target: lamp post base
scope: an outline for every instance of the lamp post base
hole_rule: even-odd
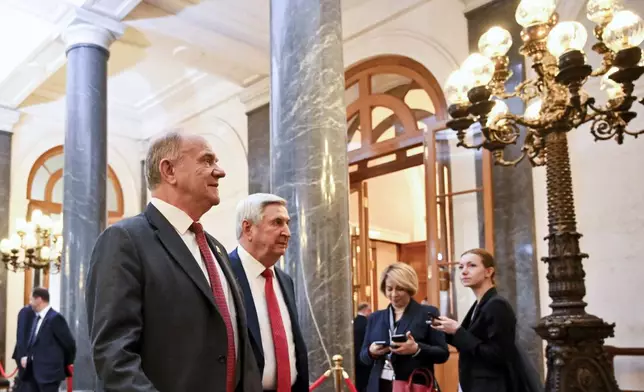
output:
[[[583,299],[586,293],[582,260],[588,256],[580,251],[579,242],[581,235],[576,230],[576,222],[567,139],[567,129],[558,129],[546,134],[546,169],[549,233],[547,237],[549,248],[548,256],[542,259],[548,264],[549,293],[551,300],[552,314],[541,319],[535,330],[548,344],[546,351],[547,369],[546,392],[619,392],[611,360],[604,349],[604,339],[614,336],[614,324],[609,324],[600,318],[586,313]]]

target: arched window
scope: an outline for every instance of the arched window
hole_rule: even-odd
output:
[[[36,160],[29,174],[27,186],[27,198],[29,202],[28,206],[27,217],[31,217],[31,212],[36,209],[40,209],[43,213],[51,215],[55,218],[62,213],[63,189],[63,167],[64,163],[63,146],[59,145],[45,152]],[[124,204],[122,188],[118,179],[112,168],[108,164],[107,173],[108,182],[107,187],[107,199],[108,219],[111,224],[124,216]]]
[[[28,201],[27,217],[29,221],[34,210],[41,210],[43,214],[50,215],[54,220],[61,219],[63,196],[63,171],[64,161],[63,146],[59,145],[46,151],[36,160],[29,173],[26,196]],[[124,200],[121,185],[113,169],[108,165],[107,172],[107,196],[108,224],[112,224],[122,218],[124,214]],[[24,302],[28,302],[34,286],[49,287],[49,273],[31,270],[25,272]]]

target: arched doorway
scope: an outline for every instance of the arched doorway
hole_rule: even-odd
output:
[[[345,98],[347,102],[348,142],[349,166],[352,199],[357,198],[357,222],[352,222],[352,259],[354,294],[354,304],[369,302],[374,309],[379,307],[377,283],[378,279],[377,254],[369,237],[360,233],[369,233],[368,180],[373,178],[423,165],[423,145],[426,131],[447,117],[447,105],[440,86],[435,78],[422,64],[403,56],[389,55],[370,58],[351,66],[345,73]],[[419,259],[415,267],[420,276],[427,276],[426,264]],[[426,295],[427,287],[425,280],[421,278],[418,300],[422,300]],[[420,206],[424,211],[424,195],[421,195]]]
[[[29,173],[26,192],[28,203],[26,220],[30,220],[33,211],[38,210],[42,211],[44,215],[49,215],[55,220],[62,219],[63,185],[63,175],[64,155],[63,146],[59,145],[48,150],[36,159]],[[107,173],[107,197],[108,223],[112,224],[122,218],[124,214],[124,201],[122,188],[120,182],[113,169],[108,164]],[[32,289],[37,286],[50,287],[50,276],[48,271],[38,271],[30,270],[25,272],[24,298],[25,304],[29,301]]]
[[[419,289],[415,299],[419,302],[426,300],[443,314],[461,319],[465,312],[458,312],[458,305],[470,301],[469,292],[456,283],[455,265],[460,251],[477,246],[491,247],[491,169],[489,157],[486,152],[457,148],[455,134],[444,126],[448,116],[444,95],[435,77],[421,64],[404,56],[389,55],[370,58],[351,66],[345,73],[345,97],[347,105],[349,175],[351,188],[350,203],[353,295],[354,307],[361,302],[370,303],[375,310],[387,305],[377,286],[381,271],[392,262],[401,261],[412,265],[419,278]],[[454,349],[448,363],[436,367],[437,379],[444,390],[456,389],[458,381],[457,365],[458,353]],[[478,130],[472,129],[469,137],[478,138]]]

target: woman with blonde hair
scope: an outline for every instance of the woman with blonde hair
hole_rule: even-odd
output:
[[[408,380],[415,369],[428,369],[433,375],[433,365],[447,362],[449,353],[444,334],[434,330],[425,323],[429,313],[438,318],[438,310],[434,307],[420,304],[412,298],[418,290],[418,277],[413,268],[406,264],[398,262],[387,267],[382,273],[380,281],[380,291],[386,296],[390,303],[386,309],[374,312],[369,318],[359,359],[366,365],[372,366],[366,392],[392,392],[393,380]]]

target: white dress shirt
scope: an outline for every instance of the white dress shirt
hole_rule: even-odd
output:
[[[209,285],[210,281],[206,266],[201,254],[195,235],[189,228],[193,221],[184,211],[158,198],[152,198],[151,203],[169,222],[175,229],[193,256],[195,261],[202,271]],[[213,254],[213,259],[215,263],[227,304],[233,329],[236,353],[239,354],[238,335],[238,329],[235,304],[230,286],[217,259]]]
[[[276,390],[277,374],[275,352],[269,316],[266,302],[265,289],[266,278],[260,275],[266,268],[240,245],[238,245],[237,250],[249,284],[259,323],[261,340],[264,357],[264,368],[262,378],[263,390]],[[295,346],[292,325],[288,309],[280,286],[275,274],[275,270],[272,266],[273,276],[273,286],[278,303],[286,335],[288,348],[291,380],[291,386],[295,383],[297,376]]]
[[[49,311],[51,308],[50,304],[43,309],[39,312],[36,312],[36,316],[39,317],[38,321],[34,335],[34,341],[38,334],[39,330],[46,315]]]

